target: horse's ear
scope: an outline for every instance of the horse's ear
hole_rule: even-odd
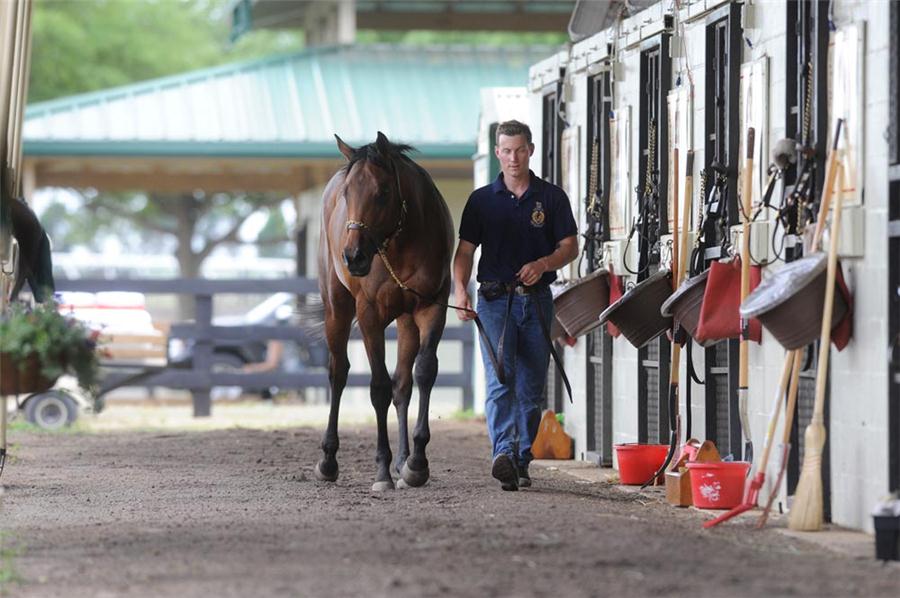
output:
[[[350,146],[343,141],[336,133],[334,136],[337,142],[337,146],[341,153],[345,156],[348,161],[351,160],[356,150]]]
[[[376,142],[376,146],[382,156],[388,157],[390,154],[390,143],[385,135],[380,131],[378,131],[377,136]]]

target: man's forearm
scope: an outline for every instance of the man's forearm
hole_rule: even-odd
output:
[[[467,256],[457,253],[454,259],[453,268],[453,274],[455,290],[466,290],[470,281],[473,264],[473,260]]]
[[[570,263],[577,257],[578,253],[577,243],[558,246],[554,252],[547,256],[540,258],[547,271],[557,270]]]

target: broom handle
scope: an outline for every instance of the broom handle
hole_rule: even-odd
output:
[[[679,251],[680,247],[679,222],[679,155],[678,147],[672,149],[673,159],[673,235],[672,239],[673,243],[671,268],[672,274],[673,290],[677,290],[680,284],[680,268]]]
[[[750,279],[750,223],[749,216],[752,209],[752,186],[753,154],[755,138],[755,131],[752,127],[747,130],[747,153],[742,182],[742,235],[741,258],[741,301],[743,302],[749,293]],[[739,386],[746,388],[748,380],[748,363],[747,340],[746,335],[742,334],[740,348],[740,361]]]
[[[819,354],[817,366],[816,393],[813,414],[813,422],[822,422],[824,418],[824,404],[830,348],[832,316],[833,312],[838,252],[838,247],[840,235],[840,225],[843,199],[844,173],[842,166],[838,163],[836,167],[840,172],[840,187],[833,208],[826,280],[825,302],[823,312],[820,340]]]
[[[749,293],[750,255],[750,223],[749,218],[752,207],[752,196],[753,155],[755,139],[755,129],[751,126],[747,131],[747,140],[746,144],[747,152],[742,181],[742,224],[741,271],[741,303],[745,300]],[[741,338],[739,346],[739,414],[745,445],[745,459],[752,460],[752,440],[748,412],[749,347],[748,340],[749,323],[741,322]]]
[[[673,257],[677,255],[679,260],[675,266],[674,288],[677,290],[683,280],[686,269],[687,253],[685,249],[687,242],[688,222],[690,214],[690,204],[692,188],[693,151],[688,151],[686,158],[685,191],[685,206],[681,213],[682,222],[680,228],[680,236],[676,242]],[[670,386],[676,387],[676,394],[680,379],[680,360],[681,346],[677,343],[673,343],[670,372]],[[674,151],[675,161],[675,220],[674,224],[676,236],[679,232],[677,219],[679,214],[678,203],[678,165],[677,161],[678,153],[677,147]],[[678,251],[680,245],[681,251]]]
[[[834,182],[836,177],[836,169],[839,164],[837,148],[843,124],[843,119],[838,119],[836,123],[836,128],[832,146],[828,159],[826,170],[825,184],[823,188],[823,196],[820,203],[815,232],[812,245],[812,251],[816,251],[823,235],[833,193]]]
[[[781,485],[787,464],[790,447],[789,443],[796,405],[799,385],[799,374],[803,349],[788,352],[787,360],[794,360],[791,374],[782,440],[783,453],[781,462],[779,466],[779,472],[774,483],[771,488],[768,500],[756,525],[757,529],[761,529],[765,524]]]
[[[681,231],[680,244],[681,258],[678,265],[678,277],[680,281],[685,279],[687,263],[687,251],[688,231],[690,224],[690,216],[692,209],[693,176],[692,175],[694,155],[694,151],[688,150],[686,157],[685,187],[684,196],[684,206],[681,215]]]
[[[795,351],[789,351],[786,355],[775,401],[774,410],[769,423],[764,450],[757,469],[758,473],[765,473],[774,439],[776,429],[782,406],[784,402],[784,396],[787,391],[792,371],[792,367],[795,356]]]

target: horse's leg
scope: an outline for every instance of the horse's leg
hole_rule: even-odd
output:
[[[408,432],[408,411],[412,390],[413,375],[412,370],[419,347],[419,333],[412,316],[407,313],[397,319],[398,339],[398,357],[393,379],[393,401],[398,419],[399,439],[398,454],[394,463],[394,469],[399,474],[403,465],[410,454]]]
[[[371,373],[370,394],[372,403],[375,410],[377,426],[376,480],[372,487],[373,491],[391,490],[395,487],[390,471],[392,456],[387,428],[387,414],[391,403],[392,387],[391,378],[385,364],[385,325],[378,316],[375,308],[365,308],[357,312],[359,323],[368,357]]]
[[[349,361],[347,355],[347,348],[355,307],[352,295],[332,276],[330,301],[326,301],[325,328],[327,344],[329,349],[330,412],[327,427],[321,446],[324,456],[316,465],[315,473],[318,480],[331,482],[336,481],[339,472],[336,454],[339,448],[338,427],[338,418],[341,396],[346,384],[349,368]]]
[[[401,473],[405,483],[413,487],[421,486],[426,483],[430,475],[426,453],[426,447],[430,439],[430,432],[428,416],[429,412],[430,394],[436,380],[438,369],[437,347],[442,335],[446,319],[446,309],[437,305],[432,305],[415,313],[415,320],[420,332],[420,349],[416,360],[414,376],[419,392],[419,412],[413,436],[414,445],[412,454],[404,466]]]

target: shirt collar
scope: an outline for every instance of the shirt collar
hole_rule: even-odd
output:
[[[543,185],[543,180],[539,177],[537,177],[533,171],[529,169],[529,174],[530,180],[528,188],[523,196],[523,199],[539,191]],[[505,184],[503,174],[501,171],[491,185],[494,193],[508,193],[509,191]]]

